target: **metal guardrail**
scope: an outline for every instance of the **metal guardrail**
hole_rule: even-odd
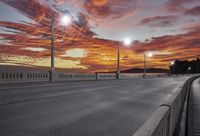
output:
[[[187,92],[188,92],[191,85],[194,80],[200,76],[196,76],[187,80],[183,87],[179,88],[178,87],[178,91],[174,92],[170,98],[162,104],[160,106],[158,109],[144,124],[133,136],[173,136],[175,129],[179,119],[180,115],[182,112],[182,110],[186,96]]]

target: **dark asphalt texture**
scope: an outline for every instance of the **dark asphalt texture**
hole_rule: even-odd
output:
[[[173,91],[177,91],[177,88],[184,84],[184,82],[190,77],[178,77],[174,78],[162,78],[140,79],[118,80],[95,81],[73,82],[59,82],[51,84],[49,83],[35,84],[31,85],[29,82],[28,86],[18,85],[2,86],[0,89],[0,136],[132,136],[141,126],[156,110],[162,102],[169,98]]]

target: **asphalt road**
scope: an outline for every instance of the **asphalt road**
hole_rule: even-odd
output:
[[[153,113],[164,100],[168,99],[172,93],[188,79],[188,77],[180,77],[176,78],[163,78],[120,80],[94,81],[52,83],[54,84],[44,83],[41,85],[33,84],[32,86],[29,82],[28,86],[21,86],[11,85],[7,87],[2,85],[0,89],[0,136],[132,136],[136,131]]]

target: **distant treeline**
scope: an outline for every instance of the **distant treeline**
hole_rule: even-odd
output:
[[[176,60],[173,65],[170,66],[170,70],[172,74],[189,74],[196,73],[200,73],[200,59],[198,58],[195,60],[190,61],[184,60],[185,61]]]

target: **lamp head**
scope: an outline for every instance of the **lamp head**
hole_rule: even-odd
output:
[[[71,24],[72,20],[70,16],[68,15],[64,15],[61,19],[61,24],[67,26]]]
[[[147,55],[149,57],[153,57],[153,53],[152,52],[148,52]]]
[[[131,39],[127,38],[126,37],[123,41],[124,45],[129,46],[131,43],[132,42]]]

